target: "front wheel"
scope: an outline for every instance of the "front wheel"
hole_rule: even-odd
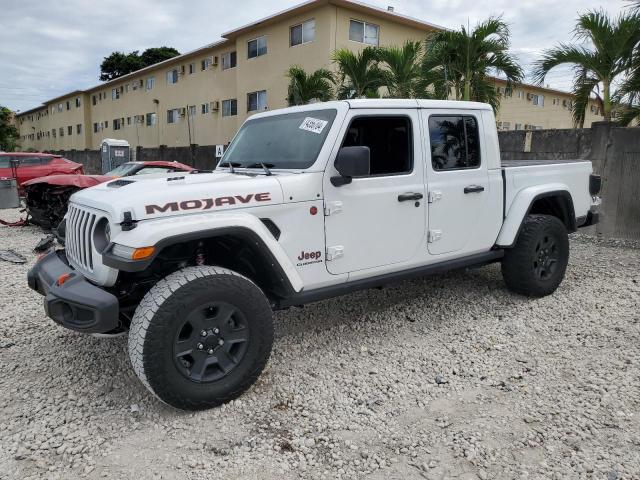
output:
[[[562,281],[564,277],[569,257],[569,244],[567,231],[564,225],[557,217],[539,214],[533,214],[526,217],[520,233],[513,248],[506,250],[502,263],[502,274],[508,288],[513,291],[527,296],[540,297],[548,295],[554,292]]]
[[[211,408],[236,398],[253,384],[260,374],[269,358],[274,336],[271,307],[261,289],[244,276],[230,270],[209,266],[185,268],[169,275],[158,283],[144,296],[132,319],[128,343],[130,359],[135,372],[145,386],[160,400],[179,409],[196,410]]]

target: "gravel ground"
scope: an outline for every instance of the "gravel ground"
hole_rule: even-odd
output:
[[[26,266],[0,262],[1,299],[0,318],[0,478],[238,479],[351,478],[384,479],[593,478],[610,480],[640,478],[640,253],[639,246],[573,236],[571,259],[565,281],[554,295],[535,301],[506,292],[498,265],[397,284],[383,290],[368,291],[276,314],[277,337],[273,354],[259,382],[236,402],[207,412],[185,413],[168,408],[151,397],[134,376],[126,354],[126,338],[99,339],[68,332],[44,317],[41,298],[27,287],[25,273],[35,259],[30,250],[42,235],[36,228],[0,228],[0,248],[13,248],[30,259]],[[3,211],[1,217],[17,217],[17,211]]]

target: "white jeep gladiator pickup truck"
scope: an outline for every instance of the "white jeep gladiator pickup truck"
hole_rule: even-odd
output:
[[[451,101],[374,99],[323,103],[266,112],[252,116],[241,127],[214,172],[145,180],[121,178],[73,194],[66,218],[65,249],[50,252],[37,262],[28,275],[29,286],[43,295],[46,314],[59,324],[79,332],[106,334],[129,332],[129,352],[134,370],[146,387],[163,402],[182,409],[205,409],[236,398],[258,378],[269,357],[273,341],[272,311],[296,306],[395,281],[461,268],[500,262],[506,286],[517,293],[536,297],[551,294],[562,281],[569,257],[568,232],[597,222],[600,182],[587,161],[501,162],[494,113],[487,104]]]

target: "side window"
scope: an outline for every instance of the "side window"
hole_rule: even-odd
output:
[[[479,133],[476,117],[463,115],[434,115],[429,118],[429,131],[431,147],[432,168],[437,171],[473,168],[479,167],[481,163]]]
[[[407,173],[411,172],[413,167],[413,154],[411,128],[411,122],[409,118],[402,116],[378,116],[374,117],[358,117],[353,119],[345,136],[342,146],[369,146],[371,158],[370,171],[371,175],[391,175]]]

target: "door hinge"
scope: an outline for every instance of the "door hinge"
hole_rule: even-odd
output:
[[[340,245],[337,246],[327,247],[326,252],[326,259],[327,261],[331,261],[335,259],[343,256],[344,252],[344,247]]]
[[[324,211],[325,216],[329,216],[333,214],[341,212],[343,209],[343,202],[341,201],[332,201],[330,202],[326,202],[325,206]]]
[[[428,196],[428,203],[433,203],[440,200],[442,197],[442,192],[438,190],[433,190],[435,191],[429,191]]]
[[[441,239],[442,237],[442,231],[440,230],[429,230],[428,235],[428,243],[433,243]]]

